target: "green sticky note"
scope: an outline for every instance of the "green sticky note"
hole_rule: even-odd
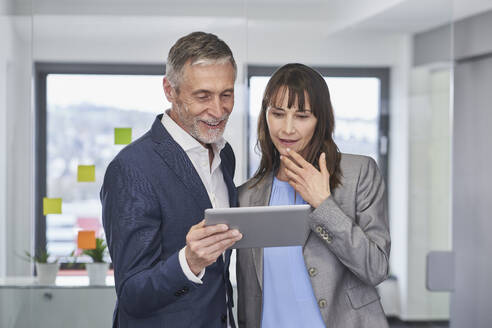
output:
[[[114,132],[115,140],[115,144],[125,145],[131,143],[132,139],[132,129],[130,128],[115,128]]]
[[[44,215],[53,214],[61,214],[62,212],[62,199],[60,198],[45,198],[47,197],[43,198],[43,213]]]
[[[78,168],[77,177],[77,181],[80,182],[95,182],[95,165],[79,165]]]

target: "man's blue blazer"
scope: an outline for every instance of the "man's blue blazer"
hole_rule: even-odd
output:
[[[112,327],[132,328],[161,327],[226,327],[227,313],[232,319],[232,292],[228,270],[231,250],[226,252],[225,264],[221,255],[216,262],[208,267],[200,285],[193,283],[186,278],[179,264],[178,251],[186,245],[185,237],[190,228],[203,219],[205,209],[212,207],[208,194],[197,172],[183,149],[174,141],[161,123],[162,113],[155,120],[150,131],[123,149],[108,166],[101,191],[102,217],[109,250],[114,268],[117,301]],[[230,145],[226,144],[220,155],[222,172],[229,192],[230,207],[237,205],[237,191],[233,182],[235,159]]]

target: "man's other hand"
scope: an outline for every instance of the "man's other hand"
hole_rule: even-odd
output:
[[[205,220],[203,220],[199,223],[191,227],[186,237],[186,245],[185,254],[187,262],[192,272],[197,275],[205,268],[215,262],[220,255],[228,248],[231,247],[234,243],[242,238],[242,234],[236,229],[229,229],[227,225],[221,224],[205,226]]]

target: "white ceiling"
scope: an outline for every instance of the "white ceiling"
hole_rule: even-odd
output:
[[[358,22],[356,28],[361,30],[380,31],[386,31],[408,33],[415,33],[424,31],[483,12],[492,10],[492,0],[412,0],[408,1],[403,1],[389,9],[372,16],[366,20]]]
[[[1,7],[14,7],[17,13],[32,13],[36,15],[83,16],[103,15],[129,17],[134,16],[147,16],[173,18],[198,18],[207,20],[215,20],[219,25],[221,20],[240,19],[244,20],[249,26],[267,26],[274,29],[281,29],[287,26],[301,26],[308,31],[329,35],[343,30],[413,33],[424,31],[459,19],[492,9],[492,0],[295,0],[126,0],[1,0],[2,2],[11,1],[12,5]]]

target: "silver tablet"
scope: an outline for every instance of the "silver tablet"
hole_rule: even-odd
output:
[[[243,238],[234,244],[231,248],[246,248],[269,247],[287,246],[304,245],[309,232],[308,219],[311,210],[309,205],[288,205],[284,206],[267,206],[249,207],[205,209],[205,225],[226,224],[232,229],[237,229],[242,233]]]

